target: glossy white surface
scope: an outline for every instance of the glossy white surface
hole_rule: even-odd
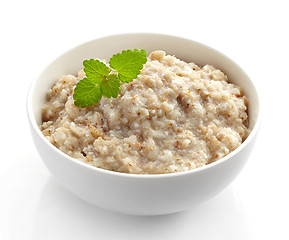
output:
[[[210,1],[196,2],[190,7],[170,5],[164,11],[160,2],[147,0],[148,5],[144,5],[133,12],[127,6],[135,5],[127,1],[117,2],[114,9],[111,1],[97,4],[93,2],[82,1],[82,8],[78,2],[52,1],[44,5],[42,1],[27,1],[1,2],[2,15],[0,15],[2,32],[1,43],[1,110],[1,123],[0,200],[0,239],[54,239],[190,239],[289,239],[289,234],[287,230],[289,209],[288,182],[289,161],[287,152],[289,131],[286,126],[288,113],[284,110],[287,106],[289,85],[287,75],[289,49],[288,47],[289,37],[286,31],[289,18],[287,14],[287,1],[264,2],[258,1]],[[263,121],[256,144],[247,164],[241,173],[228,189],[198,208],[177,214],[160,217],[132,217],[111,213],[91,206],[76,198],[59,185],[51,176],[40,160],[32,141],[27,123],[25,106],[26,94],[31,81],[47,63],[60,53],[82,42],[99,37],[117,33],[141,31],[167,33],[194,39],[220,50],[241,65],[246,71],[260,90],[263,109]],[[111,11],[117,20],[111,20],[105,11],[97,11],[100,7]],[[97,25],[99,19],[105,19],[105,25]],[[182,20],[186,21],[184,26],[177,25]],[[162,14],[154,14],[159,8]],[[10,143],[17,142],[17,148]],[[119,14],[120,7],[124,11]],[[213,5],[208,9],[208,3]],[[87,11],[84,17],[82,11]],[[130,17],[123,12],[130,13]],[[164,19],[164,15],[171,16]]]

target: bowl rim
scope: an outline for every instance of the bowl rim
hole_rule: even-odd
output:
[[[145,179],[153,179],[157,178],[163,179],[181,176],[185,176],[197,173],[202,172],[215,167],[219,165],[223,164],[243,150],[254,138],[258,131],[260,127],[261,123],[261,116],[260,97],[257,91],[256,87],[254,83],[244,70],[234,61],[230,58],[217,50],[207,45],[197,41],[187,38],[174,35],[144,32],[136,33],[128,33],[116,34],[104,36],[87,41],[77,45],[63,52],[47,64],[39,72],[33,80],[30,85],[26,98],[26,110],[28,118],[30,125],[33,129],[39,138],[53,151],[65,158],[66,160],[96,173],[103,174],[107,174],[116,177],[132,178]],[[154,36],[159,36],[179,39],[180,40],[184,40],[192,42],[197,45],[204,47],[220,55],[228,60],[237,66],[248,78],[254,88],[254,90],[258,108],[258,113],[257,114],[255,123],[247,138],[245,140],[241,145],[224,157],[214,162],[207,165],[201,167],[180,172],[167,173],[163,174],[146,174],[126,173],[113,171],[100,168],[93,166],[74,158],[66,154],[49,142],[42,133],[37,123],[33,113],[32,106],[32,97],[35,90],[35,86],[42,73],[54,62],[59,58],[68,53],[73,51],[78,48],[90,43],[108,38],[131,36],[141,36],[139,35]]]

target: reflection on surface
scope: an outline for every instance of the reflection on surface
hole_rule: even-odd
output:
[[[110,239],[215,239],[253,239],[244,211],[237,195],[232,186],[213,199],[188,211],[170,215],[150,217],[141,217],[124,215],[107,211],[96,207],[85,202],[76,197],[65,189],[51,177],[46,184],[39,200],[35,214],[34,225],[34,239],[71,239],[95,239],[99,237]]]

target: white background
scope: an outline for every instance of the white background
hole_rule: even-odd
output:
[[[288,25],[289,21],[287,1],[184,1],[180,0],[174,1],[108,1],[35,1],[1,1],[0,34],[1,85],[0,90],[1,127],[0,134],[1,143],[0,178],[0,239],[25,240],[51,239],[55,240],[96,239],[218,239],[226,240],[250,239],[289,239],[288,227],[289,205],[288,188],[289,178],[289,160],[288,153],[289,145],[288,98],[289,81],[288,66],[289,48]],[[254,150],[246,166],[239,176],[226,190],[216,197],[194,209],[173,215],[153,217],[135,217],[122,215],[99,209],[80,200],[60,186],[43,165],[32,142],[27,121],[25,105],[27,92],[31,82],[46,64],[65,51],[77,45],[92,39],[109,35],[130,32],[147,32],[171,34],[196,40],[219,50],[237,62],[250,76],[259,90],[263,112],[263,122]]]

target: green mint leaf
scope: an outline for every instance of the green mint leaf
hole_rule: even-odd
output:
[[[101,90],[103,95],[109,98],[112,97],[116,98],[118,95],[120,84],[120,82],[116,74],[111,74],[102,80],[102,81],[100,85]]]
[[[146,55],[147,57],[147,53],[145,50],[141,49],[136,49],[132,50],[128,49],[114,55],[110,58],[109,64],[111,68],[115,69],[118,73],[118,77],[121,81],[125,83],[130,82],[137,77],[147,60]]]
[[[86,76],[91,82],[95,83],[99,83],[102,81],[103,77],[103,76],[107,76],[110,72],[110,69],[102,62],[98,60],[92,59],[88,60],[83,61],[84,69],[85,74],[86,72]]]
[[[89,80],[91,79],[85,78],[78,82],[75,89],[74,90],[74,94],[73,96],[74,100],[74,104],[79,107],[83,107],[90,106],[96,103],[101,99],[102,95],[100,88],[101,87],[93,82]]]
[[[130,82],[137,77],[147,60],[147,52],[142,49],[135,49],[133,50],[125,50],[120,53],[113,55],[109,62],[110,67],[98,60],[91,59],[83,61],[84,69],[85,74],[86,72],[86,77],[78,82],[74,91],[74,104],[79,107],[83,107],[90,106],[96,103],[98,103],[102,96],[103,95],[107,97],[112,97],[117,98],[120,86],[120,81],[125,83]],[[116,75],[112,69],[116,70],[117,74]]]

